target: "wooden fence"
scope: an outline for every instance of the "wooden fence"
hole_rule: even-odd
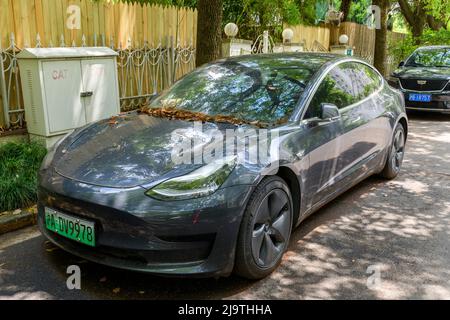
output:
[[[109,46],[118,52],[119,79],[122,107],[126,109],[135,107],[152,94],[165,88],[177,79],[195,67],[195,52],[197,21],[197,11],[185,8],[116,3],[103,1],[81,0],[0,0],[0,59],[4,60],[0,67],[0,108],[0,127],[11,125],[20,128],[23,124],[23,104],[16,55],[24,47]]]
[[[291,42],[298,43],[304,43],[306,50],[313,51],[312,49],[319,43],[323,47],[327,50],[329,50],[330,40],[330,29],[325,27],[319,27],[298,25],[296,26],[287,26],[294,31],[294,37]]]
[[[141,46],[144,41],[156,45],[167,36],[171,36],[183,45],[196,42],[197,11],[192,9],[169,6],[158,6],[134,4],[115,3],[103,1],[81,0],[0,0],[0,35],[2,43],[7,43],[12,31],[15,35],[17,47],[36,47],[36,33],[40,36],[42,47],[60,46],[62,35],[67,45],[81,42],[84,34],[87,45],[94,45],[94,40],[102,35],[106,37],[108,45],[112,39],[115,47],[126,46],[128,39],[133,39],[133,46],[137,43]]]
[[[371,63],[373,63],[375,48],[375,29],[368,28],[367,26],[349,22],[343,22],[340,27],[332,28],[330,34],[330,45],[335,45],[339,43],[339,36],[343,34],[348,35],[349,39],[348,45],[354,47],[354,53],[355,55],[364,59]],[[388,41],[402,41],[406,36],[405,34],[392,32],[388,31]],[[392,57],[388,57],[388,61],[386,61],[388,74],[392,71],[399,62],[394,60]]]
[[[338,27],[321,27],[297,25],[298,26],[285,26],[291,28],[294,32],[294,37],[292,41],[295,43],[304,43],[306,51],[320,51],[321,48],[324,51],[328,51],[331,45],[335,45],[339,44],[339,35],[346,34],[349,38],[349,46],[354,47],[354,55],[360,57],[373,64],[373,62],[375,47],[375,29],[371,29],[366,26],[350,22],[344,22]],[[390,32],[388,32],[389,41],[399,41],[405,38],[405,34]],[[389,74],[399,61],[394,61],[393,57],[388,57],[387,66],[387,71]]]
[[[195,52],[197,21],[197,12],[191,9],[168,6],[157,6],[86,0],[0,0],[0,57],[4,58],[4,74],[6,79],[3,83],[8,82],[7,103],[12,116],[12,123],[22,123],[20,116],[23,112],[20,89],[16,84],[18,75],[14,55],[25,47],[92,46],[106,45],[115,49],[119,52],[120,79],[122,99],[147,96],[166,87],[173,81],[194,68],[193,60]],[[304,43],[307,51],[329,51],[330,45],[337,44],[340,34],[349,35],[349,45],[355,47],[355,55],[373,62],[375,43],[375,31],[365,26],[345,21],[339,28],[300,26],[291,26],[294,32],[293,42]],[[389,32],[390,39],[403,39],[405,35]],[[390,57],[387,62],[390,71],[397,62]],[[0,129],[5,122],[2,108],[0,108]],[[146,79],[158,79],[164,80],[149,85]],[[6,98],[0,96],[0,107]],[[133,99],[134,104],[139,103]]]

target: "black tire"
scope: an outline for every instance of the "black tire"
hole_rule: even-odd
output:
[[[399,123],[396,128],[393,136],[392,143],[389,149],[388,157],[384,168],[380,174],[384,178],[390,180],[396,178],[400,171],[404,157],[406,141],[406,137],[405,130],[402,124]]]
[[[293,206],[291,193],[285,181],[277,176],[271,176],[264,179],[258,186],[253,193],[250,199],[244,214],[240,229],[236,251],[235,274],[245,278],[254,280],[263,278],[269,275],[278,267],[287,248],[292,230],[293,218]]]

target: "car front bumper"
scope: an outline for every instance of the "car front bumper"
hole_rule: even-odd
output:
[[[163,202],[147,197],[143,188],[117,189],[88,185],[53,174],[46,173],[40,180],[38,191],[38,222],[41,232],[53,243],[72,254],[97,263],[119,268],[163,275],[211,277],[226,276],[233,272],[235,249],[242,216],[248,199],[252,190],[251,186],[243,185],[225,188],[208,197],[184,201]],[[95,222],[96,228],[96,247],[92,248],[54,233],[45,227],[45,207],[70,215]]]
[[[433,92],[414,92],[402,90],[405,98],[405,105],[406,109],[411,110],[415,110],[433,112],[450,113],[450,92],[441,92],[437,93]],[[431,94],[431,102],[419,102],[409,101],[409,94],[413,93],[426,94]]]

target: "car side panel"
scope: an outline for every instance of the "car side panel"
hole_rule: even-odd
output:
[[[329,187],[334,185],[339,172],[338,163],[342,131],[342,125],[340,120],[310,128],[309,139],[311,140],[310,149],[308,150],[310,162],[310,166],[305,176],[306,186],[306,190],[310,196],[309,207],[327,197],[329,193]]]
[[[340,154],[338,164],[340,171],[337,178],[337,183],[348,177],[363,175],[369,175],[372,168],[365,166],[385,150],[392,132],[390,120],[386,113],[386,103],[391,103],[374,96],[342,112],[343,134],[340,140]],[[388,97],[388,101],[393,99]]]

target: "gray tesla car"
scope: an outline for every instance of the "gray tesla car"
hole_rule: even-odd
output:
[[[184,77],[138,112],[127,113],[77,129],[51,149],[42,165],[39,176],[39,225],[43,234],[56,245],[73,254],[104,265],[162,275],[216,277],[229,275],[233,272],[246,278],[257,279],[267,276],[278,266],[288,246],[291,232],[309,215],[367,177],[376,174],[391,180],[398,175],[404,155],[408,128],[403,95],[388,85],[376,69],[359,59],[320,53],[296,53],[241,56],[217,61],[199,68]]]

